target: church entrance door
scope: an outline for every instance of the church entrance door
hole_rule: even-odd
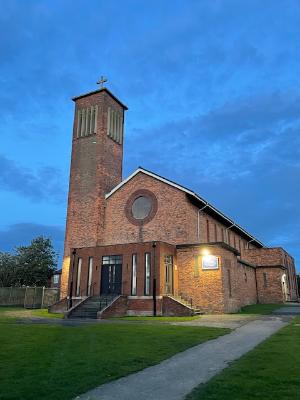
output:
[[[122,288],[122,256],[104,256],[102,260],[101,275],[101,295],[115,294],[116,295],[121,294]]]

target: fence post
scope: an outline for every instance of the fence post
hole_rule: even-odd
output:
[[[45,286],[43,286],[42,295],[41,309],[43,309],[44,300],[44,296]]]
[[[27,285],[25,288],[24,302],[24,308],[27,308],[25,307],[26,301],[27,289]]]
[[[36,292],[36,285],[34,288],[34,292],[33,301],[32,308],[35,308],[35,304]]]
[[[13,305],[11,303],[12,291],[12,287],[11,285],[10,290],[9,301],[9,305]]]

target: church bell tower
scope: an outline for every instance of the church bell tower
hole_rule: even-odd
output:
[[[105,195],[122,181],[123,142],[124,128],[124,115],[127,107],[104,86],[106,80],[102,77],[97,83],[101,85],[99,89],[73,98],[75,105],[75,110],[73,127],[72,148],[68,201],[61,289],[61,297],[67,296],[69,271],[71,259],[71,248],[92,247],[103,242]]]

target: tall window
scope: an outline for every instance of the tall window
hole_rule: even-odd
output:
[[[216,243],[217,241],[217,225],[215,222],[214,226],[215,240]]]
[[[221,230],[222,238],[222,242],[226,241],[225,240],[224,235],[224,229],[222,226]]]
[[[172,294],[173,292],[173,256],[171,255],[167,255],[164,257],[165,269],[165,293],[168,294]]]
[[[93,257],[89,257],[88,273],[87,288],[87,295],[90,296],[92,292],[92,278],[93,262]]]
[[[209,225],[209,221],[207,218],[206,223],[207,237],[207,242],[210,242],[210,238]]]
[[[231,278],[231,274],[230,270],[227,270],[228,280],[229,298],[230,297],[232,297],[232,293]]]
[[[267,272],[266,274],[264,271],[263,276],[264,287],[267,287],[268,286],[267,277]]]
[[[145,253],[145,289],[144,291],[145,295],[150,295],[150,284],[151,266],[151,254],[149,253]]]
[[[81,276],[82,262],[82,258],[79,258],[78,261],[77,269],[77,273],[76,290],[76,296],[79,296],[80,294],[80,286]]]
[[[137,294],[137,254],[133,254],[132,257],[132,279],[131,294],[134,296],[138,295]]]

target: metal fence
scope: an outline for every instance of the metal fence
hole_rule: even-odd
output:
[[[22,306],[25,308],[45,308],[55,303],[59,300],[59,289],[55,288],[37,287],[0,287],[0,306]]]

